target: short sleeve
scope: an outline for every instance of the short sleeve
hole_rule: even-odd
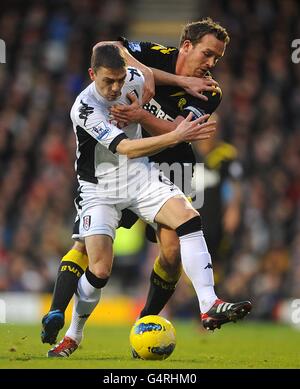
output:
[[[128,41],[125,37],[120,37],[118,40],[122,42],[123,46],[127,49],[132,56],[145,65],[151,67],[156,68],[167,71],[171,71],[170,67],[173,66],[173,54],[178,52],[177,48],[171,47],[166,47],[153,42],[133,41]]]

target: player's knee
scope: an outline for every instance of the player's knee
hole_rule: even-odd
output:
[[[176,232],[179,237],[196,232],[202,230],[202,221],[200,216],[198,212],[196,210],[197,214],[197,215],[189,219],[176,228]]]
[[[94,269],[87,268],[86,273],[85,271],[86,277],[87,279],[92,286],[98,289],[103,288],[107,283],[110,275],[111,274],[104,271],[99,271],[97,272],[96,273]]]
[[[111,273],[112,267],[110,263],[104,263],[103,261],[92,264],[90,262],[89,267],[90,271],[98,278],[102,279],[109,278]]]
[[[187,222],[192,219],[198,217],[200,218],[200,215],[198,211],[192,208],[189,208],[185,209],[184,215],[186,220],[186,222]]]
[[[111,269],[107,267],[100,267],[102,268],[95,267],[97,268],[93,268],[92,271],[95,276],[100,279],[104,279],[109,278],[111,273]]]

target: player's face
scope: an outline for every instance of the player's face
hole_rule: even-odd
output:
[[[109,101],[113,101],[117,99],[121,94],[122,88],[124,84],[126,76],[126,68],[115,69],[100,67],[95,73],[90,67],[89,72],[91,79],[95,82],[98,93],[103,97]]]
[[[224,54],[226,46],[225,43],[219,40],[212,34],[208,34],[203,37],[199,43],[192,45],[191,41],[185,41],[182,48],[184,55],[184,66],[183,68],[185,77],[186,76],[203,77],[207,71],[211,70],[215,66],[218,61]]]

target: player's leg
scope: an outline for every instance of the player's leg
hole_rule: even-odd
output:
[[[88,259],[84,242],[76,241],[69,252],[62,258],[57,277],[54,289],[51,306],[50,310],[54,310],[58,309],[64,312],[77,288],[78,280],[82,276],[88,265]]]
[[[147,239],[153,242],[158,242],[160,251],[159,250],[159,255],[155,260],[153,269],[150,278],[150,286],[145,305],[141,312],[140,317],[159,314],[175,292],[175,289],[182,272],[180,249],[180,244],[179,239],[175,231],[166,226],[158,225],[157,232],[151,225],[147,225],[146,230]]]
[[[148,239],[153,242],[158,242],[160,249],[160,254],[155,260],[153,269],[150,278],[150,285],[145,305],[141,312],[140,317],[157,314],[161,311],[175,291],[175,287],[180,277],[182,266],[181,268],[180,247],[179,240],[176,232],[165,226],[159,226],[157,232],[149,223],[146,228],[146,235]],[[122,217],[119,225],[126,228],[131,228],[134,223],[138,220],[138,216],[130,210],[126,209],[122,211]]]
[[[156,259],[154,265],[150,278],[150,286],[145,305],[141,312],[140,317],[159,314],[174,293],[176,285],[180,277],[182,268],[181,266],[180,247],[179,240],[176,232],[165,226],[158,226],[157,236],[160,249],[159,255]]]
[[[86,248],[89,259],[89,265],[85,272],[78,282],[77,292],[74,297],[74,303],[71,323],[61,343],[48,352],[48,357],[66,357],[76,350],[82,339],[84,326],[88,318],[98,304],[101,294],[101,290],[106,284],[110,275],[113,259],[112,243],[115,236],[115,230],[118,224],[120,217],[120,212],[113,206],[100,204],[84,211],[80,220],[80,237],[85,239]]]
[[[87,268],[88,264],[88,258],[86,254],[85,242],[79,240],[79,231],[80,219],[79,214],[82,212],[77,203],[77,210],[79,213],[77,216],[74,224],[72,237],[75,241],[73,246],[69,252],[62,258],[56,279],[50,311],[42,318],[42,324],[41,339],[43,343],[55,344],[60,330],[64,325],[64,313],[71,299],[76,292],[79,279]],[[125,209],[122,213],[122,217],[119,224],[123,227],[130,228],[139,218],[133,213]]]
[[[201,219],[198,213],[185,198],[181,196],[177,196],[170,199],[164,204],[156,216],[155,221],[159,223],[165,223],[175,230],[179,238],[181,246],[181,255],[183,268],[187,275],[192,281],[195,289],[198,296],[201,312],[207,312],[212,306],[217,299],[214,289],[214,282],[211,261],[202,231]]]
[[[220,328],[221,325],[231,321],[235,321],[244,317],[251,309],[251,302],[227,303],[218,299],[214,290],[214,283],[212,263],[202,231],[201,219],[199,213],[195,210],[184,196],[177,196],[167,200],[158,212],[155,217],[156,222],[167,225],[176,231],[180,241],[181,255],[183,268],[193,285],[197,295],[202,315],[203,326],[208,329]]]
[[[182,263],[184,269],[192,281],[196,290],[202,312],[207,312],[212,306],[217,299],[213,286],[214,286],[211,261],[205,242],[201,228],[201,220],[198,212],[193,208],[184,195],[176,186],[160,173],[157,173],[154,168],[151,172],[149,181],[145,182],[145,186],[141,188],[138,194],[136,202],[131,209],[141,216],[147,222],[155,222],[175,230],[180,240],[180,247]],[[179,228],[187,223],[187,228],[180,229]],[[202,271],[201,267],[206,267],[205,271]],[[185,235],[183,239],[181,235]],[[193,273],[190,277],[189,273]],[[186,245],[185,241],[189,242]],[[199,297],[201,294],[201,301]]]
[[[106,284],[110,276],[113,259],[112,238],[106,235],[94,235],[86,237],[86,247],[89,258],[89,265],[82,277],[80,278],[75,296],[71,323],[61,343],[48,352],[48,357],[67,357],[76,350],[83,337],[83,332],[86,322],[93,311],[98,304],[101,296],[101,290]]]
[[[59,267],[54,289],[50,311],[42,318],[42,323],[41,339],[43,343],[55,344],[59,330],[64,326],[64,313],[70,301],[77,289],[78,280],[84,272],[88,264],[88,258],[86,254],[85,244],[79,241],[75,241],[74,245],[62,259]]]
[[[85,238],[87,252],[89,257],[89,265],[85,272],[78,282],[78,286],[76,294],[71,324],[65,335],[75,340],[78,344],[81,342],[83,334],[83,328],[86,321],[97,305],[99,301],[101,293],[101,289],[105,286],[110,276],[113,258],[112,241],[112,237],[105,235],[93,235]]]

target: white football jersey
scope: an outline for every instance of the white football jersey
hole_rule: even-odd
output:
[[[80,93],[72,107],[71,112],[71,116],[77,144],[75,169],[79,180],[95,183],[112,180],[123,175],[127,175],[136,170],[137,166],[139,167],[148,165],[148,157],[129,159],[125,156],[121,156],[116,153],[116,147],[121,140],[126,138],[135,139],[142,137],[141,126],[135,123],[121,129],[114,125],[109,112],[109,108],[116,104],[129,104],[130,102],[126,95],[131,92],[135,93],[140,103],[142,102],[142,98],[144,79],[142,73],[135,68],[128,67],[126,79],[122,91],[121,96],[116,100],[112,101],[108,101],[101,96],[96,89],[94,81],[84,90]]]

